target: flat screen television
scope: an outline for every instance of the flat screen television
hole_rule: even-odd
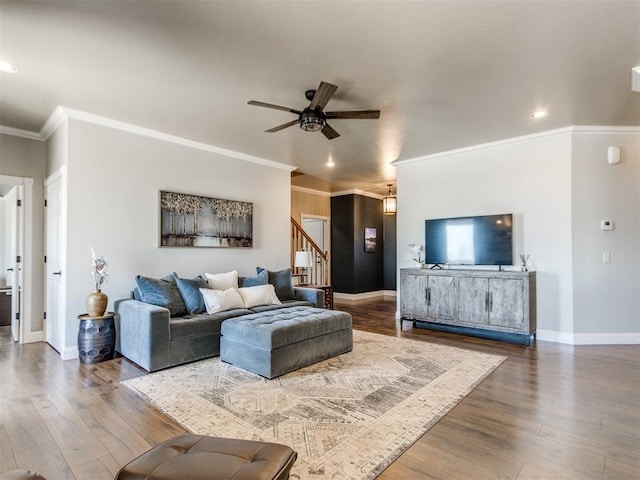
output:
[[[430,264],[469,265],[496,265],[500,266],[513,264],[513,241],[512,214],[479,216],[425,220],[425,263]]]

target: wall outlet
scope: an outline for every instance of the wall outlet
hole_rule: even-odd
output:
[[[412,260],[413,258],[411,253],[404,253],[403,258],[405,260]]]

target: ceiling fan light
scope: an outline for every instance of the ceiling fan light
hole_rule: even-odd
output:
[[[299,118],[300,124],[300,128],[308,132],[315,132],[320,131],[324,128],[326,124],[326,120],[323,113],[308,109],[301,113]]]

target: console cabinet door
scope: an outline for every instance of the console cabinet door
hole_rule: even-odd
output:
[[[491,278],[489,281],[489,324],[512,329],[523,330],[524,326],[524,281],[520,279],[509,279]]]
[[[488,298],[488,279],[480,277],[464,277],[462,276],[458,278],[458,286],[457,290],[458,294],[458,320],[462,323],[468,324],[489,325]]]
[[[413,318],[427,318],[428,314],[427,290],[428,280],[427,276],[422,275],[402,274],[400,287],[401,291],[401,316],[405,316]]]
[[[456,316],[456,278],[453,276],[428,276],[428,317],[437,320],[455,320]]]

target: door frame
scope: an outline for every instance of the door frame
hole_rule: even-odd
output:
[[[20,177],[0,175],[0,184],[18,186],[22,186],[22,206],[19,210],[20,219],[19,226],[20,230],[17,248],[21,257],[20,267],[22,273],[18,276],[22,283],[21,294],[18,303],[20,316],[18,343],[28,343],[42,340],[42,332],[31,332],[33,281],[32,273],[33,255],[33,245],[34,241],[32,228],[33,210],[33,191],[34,179],[29,177]],[[12,308],[12,321],[15,313]],[[30,239],[29,246],[26,239]]]

